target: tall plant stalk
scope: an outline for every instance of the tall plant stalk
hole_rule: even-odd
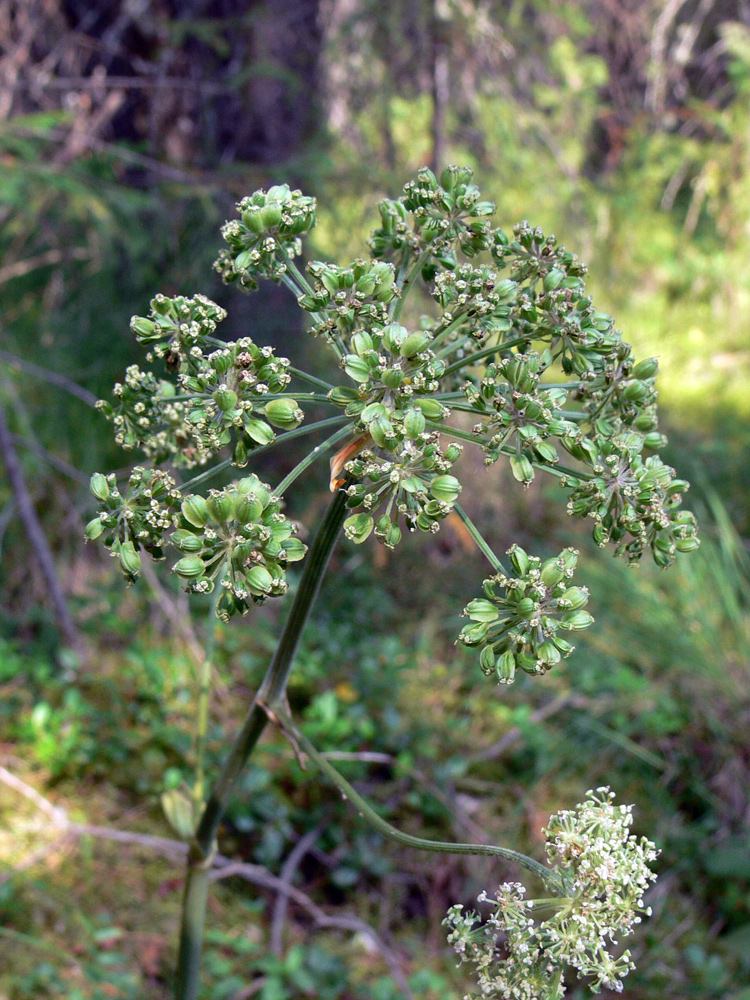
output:
[[[559,903],[523,901],[523,887],[506,882],[495,892],[496,912],[482,928],[473,927],[482,918],[453,906],[447,916],[450,943],[477,966],[482,997],[543,996],[559,1000],[564,965],[616,989],[631,966],[627,951],[615,960],[605,949],[615,929],[629,934],[652,874],[653,844],[629,835],[630,810],[612,805],[609,789],[599,789],[576,809],[552,818],[547,836],[548,867],[502,846],[440,843],[401,832],[383,819],[313,746],[289,714],[285,690],[300,640],[339,534],[359,545],[372,535],[391,550],[400,545],[404,529],[432,533],[455,511],[493,570],[464,611],[469,620],[457,640],[478,650],[480,670],[500,684],[511,684],[518,671],[542,676],[575,649],[565,634],[589,628],[588,591],[572,583],[579,553],[570,548],[544,560],[513,544],[502,562],[457,502],[463,483],[450,471],[465,444],[482,449],[486,465],[507,459],[515,480],[527,487],[538,472],[553,476],[568,493],[568,512],[593,519],[592,538],[634,562],[649,548],[660,567],[697,547],[695,518],[679,506],[687,486],[659,457],[655,358],[636,362],[610,317],[595,310],[584,288],[585,267],[553,239],[523,222],[509,235],[489,221],[495,206],[482,200],[468,168],[450,166],[437,177],[425,167],[397,199],[380,202],[380,224],[369,241],[372,260],[358,258],[348,267],[311,260],[304,274],[294,262],[316,221],[315,200],[282,184],[244,198],[222,231],[226,245],[215,264],[225,280],[251,291],[266,278],[287,285],[310,318],[311,328],[337,355],[344,382],[333,385],[301,371],[248,337],[227,343],[214,335],[226,311],[204,296],[154,297],[149,316],[134,316],[130,326],[158,372],[129,368],[112,401],[98,404],[113,424],[117,443],[142,450],[153,466],[134,466],[126,485],[97,472],[90,482],[101,511],[86,527],[87,539],[101,538],[131,583],[141,571],[143,552],[161,559],[166,545],[180,553],[172,568],[190,593],[213,593],[215,613],[224,621],[286,591],[288,565],[305,557],[305,547],[282,512],[283,494],[313,462],[340,441],[346,441],[330,462],[333,497],[311,546],[278,646],[203,809],[210,663],[204,664],[199,699],[196,776],[191,821],[169,820],[189,840],[175,1000],[196,1000],[210,871],[218,829],[243,770],[270,719],[296,741],[378,830],[406,845],[430,851],[492,855],[524,866],[543,878]],[[332,436],[310,451],[273,490],[251,473],[220,489],[192,492],[229,464],[244,469],[253,454],[329,426]],[[415,322],[405,302],[416,286],[425,284],[435,315]],[[305,426],[303,405],[321,403],[344,412]],[[218,462],[179,485],[168,469],[209,465]],[[494,973],[498,929],[506,931],[508,956]],[[536,923],[529,915],[534,906],[553,915]],[[289,391],[294,379],[307,387]]]
[[[264,679],[232,744],[220,775],[208,800],[189,851],[182,907],[181,927],[175,988],[175,1000],[195,1000],[198,995],[200,962],[211,864],[215,850],[215,837],[233,790],[269,719],[266,709],[284,702],[287,683],[301,637],[321,585],[346,513],[346,492],[340,488],[334,495],[306,558],[302,576],[277,647],[267,669]]]

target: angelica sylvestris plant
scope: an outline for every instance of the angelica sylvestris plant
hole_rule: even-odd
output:
[[[408,532],[437,532],[448,514],[458,515],[490,564],[491,574],[465,610],[468,622],[457,639],[478,649],[480,668],[503,685],[512,682],[518,670],[541,675],[572,652],[571,634],[592,624],[587,591],[573,580],[578,555],[572,548],[544,560],[513,545],[504,561],[495,554],[458,503],[462,485],[452,469],[464,445],[480,448],[486,465],[505,460],[522,487],[542,473],[556,479],[571,515],[590,519],[594,540],[635,563],[648,549],[661,567],[697,546],[695,518],[679,506],[687,486],[657,455],[664,442],[656,419],[655,358],[637,362],[609,316],[597,311],[585,291],[583,265],[553,239],[523,222],[510,235],[492,224],[493,204],[482,200],[468,168],[448,167],[439,178],[423,168],[398,199],[380,202],[380,222],[369,242],[370,254],[344,266],[316,260],[300,268],[301,238],[315,226],[315,200],[282,184],[244,198],[222,230],[225,242],[215,265],[223,280],[251,293],[264,278],[289,287],[309,319],[309,328],[337,357],[341,374],[335,385],[303,371],[247,336],[231,343],[220,338],[225,311],[203,295],[153,298],[148,316],[135,316],[130,327],[146,351],[147,369],[132,365],[102,408],[121,446],[141,456],[126,484],[97,473],[90,486],[101,508],[85,532],[111,549],[129,583],[137,579],[144,555],[169,559],[187,591],[211,595],[212,609],[225,622],[288,590],[288,567],[301,560],[302,575],[274,656],[210,793],[202,767],[211,661],[207,658],[199,697],[195,782],[163,798],[168,820],[190,843],[175,997],[196,998],[208,879],[218,827],[239,775],[269,719],[288,735],[382,832],[420,849],[501,856],[534,871],[548,885],[546,902],[525,903],[517,886],[500,887],[495,915],[484,930],[473,929],[477,918],[450,911],[451,939],[478,964],[482,996],[562,996],[562,963],[594,977],[593,987],[620,982],[629,960],[608,958],[604,941],[635,922],[653,850],[625,834],[630,816],[598,797],[550,823],[550,868],[503,847],[442,844],[401,833],[384,822],[305,737],[289,713],[284,692],[299,640],[339,534],[359,545],[372,535],[393,550]],[[332,500],[307,551],[283,511],[285,494],[299,476],[321,456],[329,459]],[[281,482],[272,487],[244,469],[256,454],[293,437],[328,433]],[[494,936],[501,928],[509,940],[499,972],[488,971]],[[211,478],[230,467],[238,470],[232,485],[211,489]],[[306,422],[310,406],[330,406],[330,415]],[[538,924],[528,915],[544,905],[554,914]]]

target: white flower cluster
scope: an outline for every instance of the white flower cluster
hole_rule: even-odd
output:
[[[650,909],[644,909],[643,892],[656,877],[648,866],[659,854],[651,841],[631,835],[632,806],[614,806],[609,788],[599,788],[574,809],[553,816],[545,832],[548,858],[559,881],[560,894],[550,898],[524,901],[525,888],[518,883],[505,883],[495,892],[495,910],[484,924],[477,913],[464,913],[461,906],[451,907],[444,923],[451,928],[448,939],[462,959],[475,964],[481,997],[508,1000],[559,1000],[565,995],[564,966],[575,968],[579,977],[590,976],[591,991],[622,990],[622,978],[634,967],[628,950],[615,959],[608,951],[609,944],[617,944],[616,935],[628,935]],[[490,901],[483,892],[478,901]],[[533,919],[547,913],[551,914],[543,919]]]

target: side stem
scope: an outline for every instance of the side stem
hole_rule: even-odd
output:
[[[287,712],[276,704],[274,711],[287,734],[295,740],[368,822],[386,836],[408,846],[427,851],[454,854],[489,855],[512,861],[526,868],[541,878],[545,883],[557,886],[560,882],[556,872],[533,859],[511,849],[492,845],[481,845],[433,841],[402,832],[382,818],[337,770],[329,760],[320,753]]]

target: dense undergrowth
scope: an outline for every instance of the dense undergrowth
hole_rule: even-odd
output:
[[[541,851],[540,827],[561,803],[606,780],[638,804],[637,829],[650,832],[662,849],[659,881],[649,897],[655,916],[635,939],[638,970],[630,979],[629,996],[741,998],[750,987],[746,945],[750,918],[750,847],[746,839],[748,634],[746,554],[724,520],[707,533],[700,555],[669,573],[587,562],[599,629],[561,670],[538,683],[487,693],[473,658],[451,644],[456,622],[446,618],[448,588],[461,589],[466,552],[414,544],[409,558],[446,582],[446,589],[415,588],[408,572],[395,580],[386,566],[371,571],[351,546],[340,552],[319,613],[308,631],[289,695],[314,740],[343,756],[338,764],[349,779],[376,796],[383,815],[406,829],[421,816],[430,836],[463,838],[478,833]],[[96,671],[56,663],[42,651],[5,641],[1,650],[3,758],[75,821],[168,837],[158,798],[165,787],[175,787],[192,765],[189,733],[195,682],[189,650],[149,591],[130,590],[124,608],[102,578],[88,629],[96,645]],[[65,837],[32,802],[4,787],[2,848],[17,871],[0,886],[0,994],[14,1000],[36,997],[166,997],[181,872],[176,860],[143,845],[119,845],[94,834]],[[419,1000],[435,1000],[462,987],[439,927],[445,908],[459,896],[469,902],[496,863],[484,859],[427,861],[370,833],[334,791],[309,780],[278,733],[266,738],[230,810],[223,839],[225,854],[278,874],[294,845],[310,834],[293,882],[330,916],[356,915],[380,933]],[[283,925],[284,957],[268,957],[275,896],[235,877],[220,882],[208,940],[206,997],[224,1000],[254,983],[259,997],[388,998],[402,995],[385,961],[362,932],[321,928],[293,901]],[[221,627],[215,726],[208,754],[237,723],[233,696],[257,684],[272,644],[274,622],[260,617],[251,629]]]

